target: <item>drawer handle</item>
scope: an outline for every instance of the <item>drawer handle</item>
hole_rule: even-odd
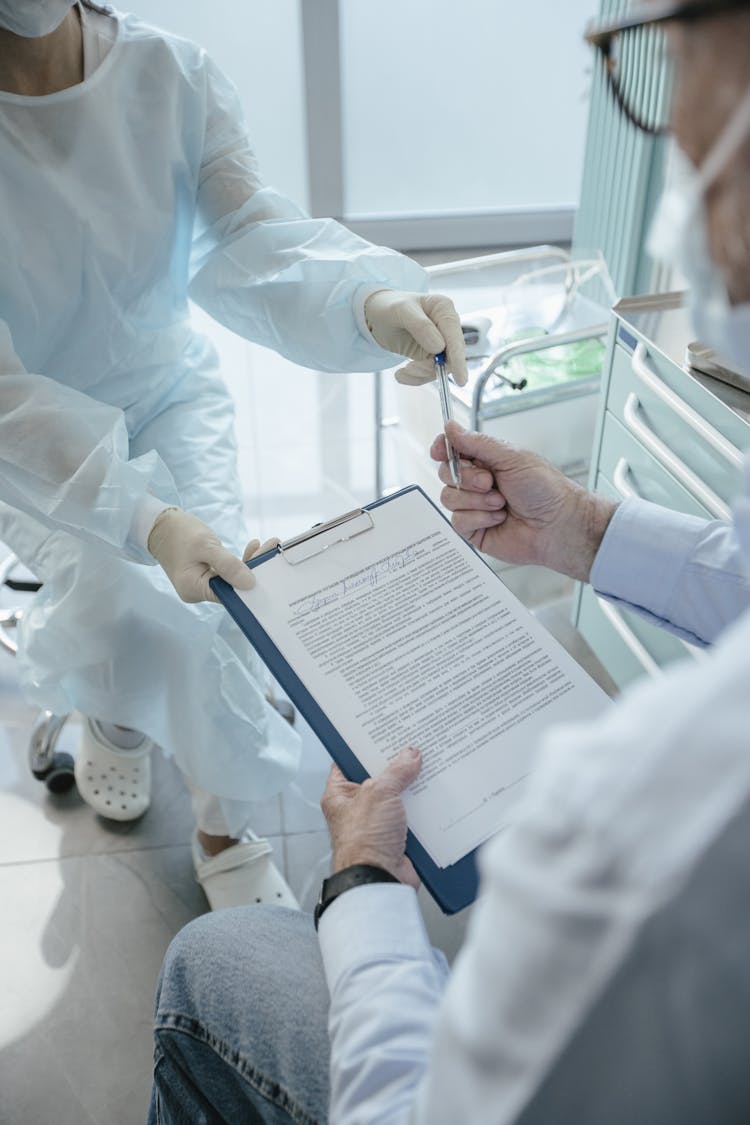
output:
[[[721,520],[728,520],[730,516],[730,509],[713,490],[706,485],[647,425],[639,416],[640,400],[635,392],[630,392],[626,400],[623,411],[623,419],[627,427],[665,468],[669,470],[708,510],[712,514]]]
[[[713,426],[704,419],[677,394],[662,381],[646,362],[647,351],[643,343],[638,343],[632,358],[632,368],[634,373],[645,386],[727,461],[731,465],[737,468],[741,467],[744,459],[743,453]]]
[[[629,482],[629,476],[630,468],[626,459],[622,457],[617,462],[613,475],[613,483],[617,491],[623,499],[628,499],[639,495],[636,490]]]
[[[635,635],[627,624],[618,610],[608,602],[595,594],[597,603],[604,616],[634,657],[648,674],[655,677],[662,675],[662,670]]]

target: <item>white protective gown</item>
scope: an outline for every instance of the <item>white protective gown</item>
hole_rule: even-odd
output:
[[[363,297],[375,287],[426,290],[426,274],[409,259],[363,241],[332,221],[307,218],[294,204],[261,184],[235,92],[201,49],[127,16],[117,16],[106,58],[80,85],[40,98],[0,93],[0,500],[0,536],[45,583],[20,631],[20,663],[27,695],[40,706],[62,713],[76,708],[87,715],[142,730],[174,757],[193,783],[220,797],[229,832],[241,830],[248,816],[244,803],[276,793],[295,771],[299,753],[297,738],[267,705],[256,658],[222,607],[182,604],[142,544],[154,496],[197,514],[238,552],[246,540],[237,474],[232,404],[220,375],[215,351],[190,325],[189,297],[236,332],[317,370],[375,370],[395,362],[360,328]]]

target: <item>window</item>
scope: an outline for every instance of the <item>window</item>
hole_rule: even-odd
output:
[[[541,0],[523,4],[511,0],[314,0],[140,0],[137,11],[143,18],[203,44],[238,87],[265,179],[314,213],[342,218],[367,237],[402,248],[425,249],[568,240],[577,203],[586,123],[589,57],[581,32],[595,5],[591,0],[571,0],[558,5]]]

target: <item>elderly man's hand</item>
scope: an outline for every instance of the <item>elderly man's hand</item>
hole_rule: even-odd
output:
[[[421,765],[421,753],[410,747],[401,751],[377,778],[368,779],[360,785],[347,781],[336,765],[332,767],[321,802],[331,835],[334,873],[354,864],[366,864],[383,868],[404,883],[416,888],[420,883],[411,863],[404,854],[407,830],[406,815],[400,794],[417,778]]]
[[[452,487],[443,434],[437,436],[430,450],[433,459],[440,462],[439,477],[446,486],[441,493],[441,502],[451,513],[453,527],[478,549],[496,558],[510,563],[543,565],[582,581],[588,581],[591,567],[608,524],[617,505],[604,497],[589,492],[538,455],[482,434],[466,431],[454,421],[446,425],[447,436],[462,461],[462,482],[460,490]]]

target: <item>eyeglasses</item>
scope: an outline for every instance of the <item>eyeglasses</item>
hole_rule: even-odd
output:
[[[713,17],[735,9],[750,9],[750,0],[696,0],[688,3],[636,3],[622,19],[601,24],[590,24],[585,34],[586,41],[599,50],[602,57],[609,86],[618,105],[626,118],[639,129],[650,135],[660,135],[668,130],[671,66],[666,47],[665,23],[674,20],[687,22]]]

